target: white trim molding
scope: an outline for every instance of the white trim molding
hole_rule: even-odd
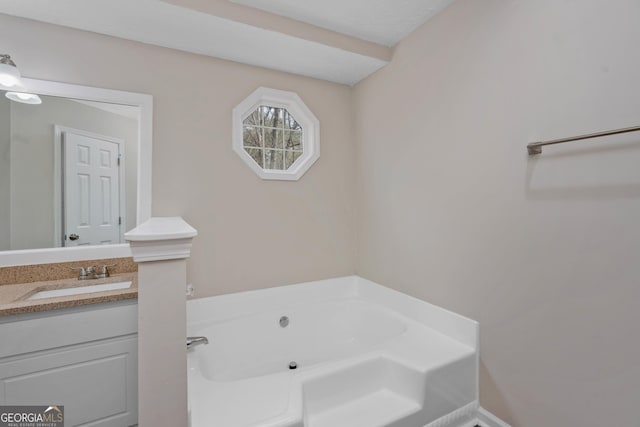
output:
[[[483,427],[511,427],[510,425],[501,420],[497,417],[479,406],[476,400],[428,424],[423,427],[474,427],[478,426]]]
[[[298,95],[293,92],[260,87],[251,94],[233,109],[232,130],[232,148],[253,171],[262,179],[277,180],[298,180],[313,164],[320,157],[320,135],[319,131],[320,125],[319,121]],[[302,127],[302,153],[287,170],[274,169],[264,169],[253,159],[245,149],[243,138],[243,121],[261,106],[266,106],[286,109]],[[255,148],[265,150],[264,146]]]
[[[192,238],[187,239],[167,240],[130,242],[131,250],[134,261],[138,263],[143,262],[179,259],[189,258],[191,252]]]
[[[129,244],[115,244],[111,245],[79,246],[75,247],[55,248],[24,250],[17,250],[0,252],[0,267],[29,265],[58,263],[89,260],[113,258],[127,258],[132,256],[131,250]]]
[[[479,406],[477,413],[477,418],[481,425],[488,427],[512,427],[505,422],[483,408]]]

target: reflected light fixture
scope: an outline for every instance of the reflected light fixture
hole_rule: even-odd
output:
[[[41,98],[36,94],[16,92],[6,92],[5,96],[10,100],[22,103],[35,105],[43,103],[42,102]]]
[[[21,76],[19,71],[16,65],[11,59],[10,55],[6,54],[0,54],[0,84],[6,87],[10,87],[21,86]]]
[[[22,86],[21,75],[16,65],[8,54],[0,54],[0,85],[10,88],[15,87],[19,88]],[[22,103],[35,105],[43,103],[38,95],[34,94],[18,92],[8,92],[4,95],[10,100]]]

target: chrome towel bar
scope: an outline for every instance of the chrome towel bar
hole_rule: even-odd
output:
[[[631,132],[640,131],[640,126],[632,127],[614,130],[588,134],[572,137],[558,139],[540,142],[529,143],[527,146],[528,154],[530,155],[541,154],[543,146],[575,141],[588,139],[607,136],[621,134]]]

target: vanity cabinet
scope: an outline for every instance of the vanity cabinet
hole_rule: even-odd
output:
[[[123,427],[137,424],[137,308],[136,299],[46,312],[0,317],[0,405],[64,405],[65,426]]]

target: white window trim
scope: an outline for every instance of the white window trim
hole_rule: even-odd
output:
[[[233,109],[232,132],[233,139],[232,144],[233,149],[248,166],[262,179],[275,180],[299,180],[320,156],[320,148],[319,121],[296,93],[268,88],[260,87]],[[257,164],[245,150],[243,144],[243,121],[261,105],[265,105],[287,109],[302,128],[303,153],[288,170],[278,170],[264,169]]]

